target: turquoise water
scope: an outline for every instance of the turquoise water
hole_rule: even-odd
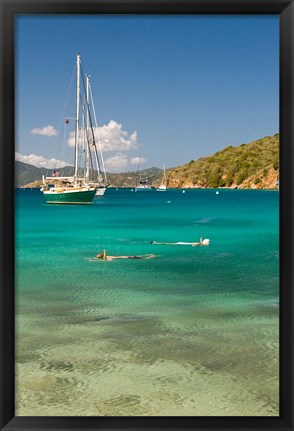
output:
[[[215,190],[169,190],[165,192],[134,192],[130,189],[108,189],[104,197],[96,199],[91,206],[62,206],[45,204],[40,190],[16,190],[16,377],[16,415],[133,415],[250,416],[279,415],[278,360],[278,294],[279,274],[278,191],[221,190],[217,195]],[[100,261],[93,258],[104,249],[111,255],[156,254],[153,259]],[[200,237],[211,239],[209,247],[174,246],[149,244],[153,240],[161,242],[198,241]]]

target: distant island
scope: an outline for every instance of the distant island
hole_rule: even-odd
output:
[[[227,147],[213,155],[193,160],[184,165],[172,168],[166,170],[168,188],[217,188],[221,187],[247,189],[276,189],[279,178],[279,134],[272,136],[268,136],[250,143]],[[15,165],[15,187],[40,187],[42,176],[50,174],[51,170],[36,167],[16,160]],[[107,176],[111,187],[135,187],[137,174],[135,171],[120,173],[108,173]],[[142,178],[146,179],[155,187],[159,186],[163,173],[162,169],[154,167],[141,171]],[[59,170],[63,176],[69,176],[73,174],[73,168],[69,166]]]

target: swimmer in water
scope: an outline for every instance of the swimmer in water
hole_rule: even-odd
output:
[[[200,238],[200,242],[198,242],[192,243],[192,246],[208,246],[210,244],[210,240],[208,239],[204,239],[203,241],[201,236]]]
[[[96,255],[96,258],[99,259],[107,259],[106,252],[106,248],[105,250],[104,248],[103,253],[100,253]]]
[[[104,260],[111,261],[115,259],[145,259],[154,258],[155,256],[154,254],[140,255],[128,255],[130,256],[124,255],[114,256],[106,255],[106,250],[103,251],[105,252],[97,254],[96,257],[98,259]]]
[[[151,241],[150,244],[159,245],[172,245],[193,246],[207,246],[210,244],[210,240],[208,239],[206,239],[202,240],[202,237],[201,237],[199,242],[163,242]]]

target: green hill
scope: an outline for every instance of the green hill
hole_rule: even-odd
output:
[[[29,164],[18,161],[15,162],[15,187],[22,187],[35,182],[34,186],[37,186],[41,184],[43,175],[49,176],[54,169],[39,168]],[[66,167],[58,170],[65,176],[69,176],[73,175],[73,169],[70,165]]]
[[[46,175],[46,170],[42,168],[38,168],[32,165],[18,161],[16,161],[15,164],[15,185],[16,187],[20,187],[33,182],[41,179],[42,175]]]
[[[250,143],[241,145],[236,147],[231,146],[227,147],[211,156],[201,158],[197,160],[191,160],[188,164],[171,169],[167,173],[168,187],[179,187],[194,188],[198,187],[209,188],[225,187],[252,188],[275,188],[275,184],[279,176],[279,134],[272,136],[268,136]]]

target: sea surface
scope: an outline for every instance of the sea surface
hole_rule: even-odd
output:
[[[135,193],[133,189],[108,189],[103,198],[96,198],[92,205],[47,205],[40,190],[16,190],[16,415],[151,416],[279,416],[279,410],[279,191],[233,190],[197,189],[139,192]],[[108,255],[135,255],[156,254],[154,258],[144,260],[130,259],[106,261],[94,259],[104,248]],[[210,246],[154,245],[149,242],[198,242],[200,237],[210,239]]]

